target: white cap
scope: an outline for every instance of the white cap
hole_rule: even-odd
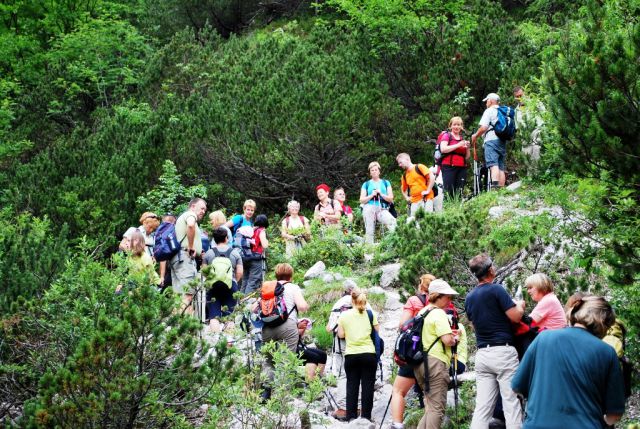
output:
[[[453,289],[451,287],[447,282],[441,279],[435,279],[429,284],[428,291],[430,293],[439,293],[445,295],[458,295],[458,293]]]
[[[138,228],[132,227],[131,227],[123,234],[123,238],[131,238],[134,232],[138,230]]]
[[[489,93],[482,101],[492,100],[497,101],[501,100],[500,99],[499,95],[495,93]]]

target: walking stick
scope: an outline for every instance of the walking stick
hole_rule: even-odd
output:
[[[474,196],[478,195],[480,191],[480,173],[478,165],[478,161],[476,145],[475,140],[473,143],[473,147],[474,169]]]
[[[458,381],[457,376],[458,366],[458,362],[457,343],[452,347],[453,361],[453,377],[454,403],[454,412],[456,424],[456,429],[459,425],[458,416],[458,405],[459,401],[458,394]],[[459,329],[457,317],[454,315],[452,318],[452,327],[457,330]]]
[[[383,424],[387,414],[388,410],[390,406],[390,403],[392,399],[392,392],[389,399],[389,400],[382,418],[380,426],[380,429],[382,429]]]

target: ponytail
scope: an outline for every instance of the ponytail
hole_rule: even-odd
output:
[[[351,294],[353,305],[359,312],[359,313],[363,313],[365,311],[367,303],[367,298],[365,293],[357,289],[351,292]]]

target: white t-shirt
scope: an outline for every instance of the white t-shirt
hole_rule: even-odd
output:
[[[297,293],[301,294],[301,290],[299,286],[295,284],[291,283],[285,283],[284,288],[284,297],[285,303],[289,312],[289,319],[294,320],[297,324],[298,318],[298,313],[297,309],[292,310],[295,304],[295,300],[294,298]]]
[[[498,117],[498,105],[493,105],[484,111],[479,123],[480,126],[486,126],[491,129],[485,133],[483,138],[485,142],[500,139],[493,130],[493,126],[497,123]]]

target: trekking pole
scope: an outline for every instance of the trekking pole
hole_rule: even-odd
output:
[[[382,418],[380,423],[380,429],[382,429],[383,424],[387,414],[388,410],[390,406],[390,403],[392,399],[392,395],[393,395],[391,392],[389,399],[389,400]]]
[[[334,408],[334,411],[339,409],[339,406],[333,395],[330,393],[329,388],[328,388],[324,390],[325,396],[326,396],[330,407]]]
[[[474,196],[478,196],[480,189],[480,179],[479,174],[480,174],[478,166],[478,158],[477,153],[476,144],[477,143],[473,142],[473,147],[474,169]]]
[[[459,425],[458,416],[458,405],[459,401],[458,394],[458,382],[457,378],[458,364],[457,346],[452,347],[454,363],[453,368],[453,379],[454,401],[454,413],[456,424],[456,429]]]

